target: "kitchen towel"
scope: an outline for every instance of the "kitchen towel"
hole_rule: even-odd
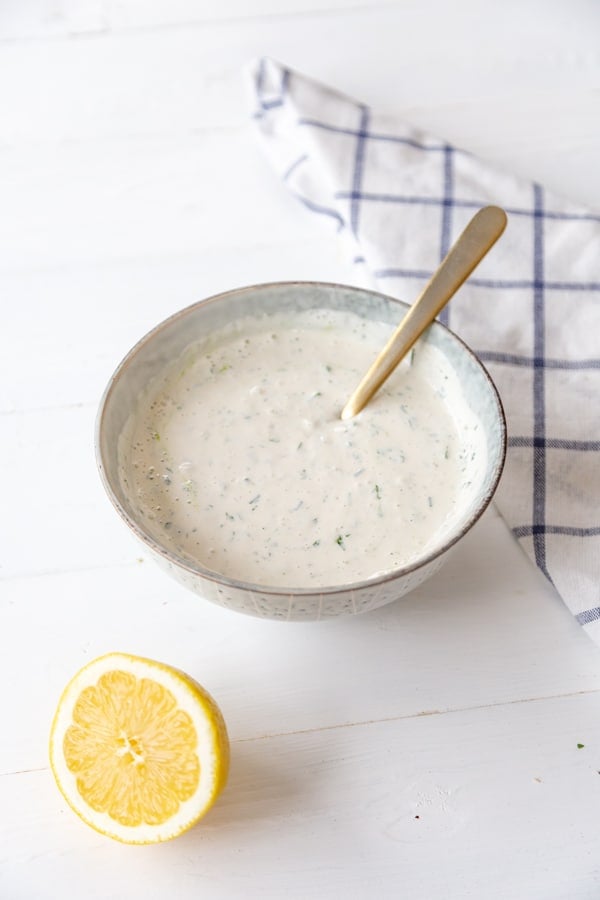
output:
[[[282,180],[308,210],[352,242],[356,263],[366,266],[379,290],[412,302],[475,211],[486,204],[501,205],[509,217],[506,233],[439,317],[472,347],[494,377],[505,407],[509,437],[505,471],[495,498],[499,511],[533,561],[556,588],[581,625],[600,643],[600,214],[558,198],[539,185],[511,176],[466,152],[340,94],[267,58],[252,64],[250,74],[255,119],[268,154]]]

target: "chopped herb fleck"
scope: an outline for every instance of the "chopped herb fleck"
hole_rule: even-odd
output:
[[[581,749],[584,748],[585,745],[581,743],[577,743],[577,749]]]
[[[321,542],[318,539],[314,541],[313,542],[312,546],[314,547],[319,546]]]
[[[260,499],[261,494],[257,494],[256,496],[252,498],[249,502],[249,505],[253,505],[257,504]]]
[[[431,496],[428,496],[428,504],[431,509],[433,506],[433,500]]]
[[[410,366],[412,366],[414,362],[415,357],[416,349],[413,347],[410,354]]]
[[[449,457],[449,448],[448,445],[445,449],[444,455],[445,459],[448,459]]]
[[[380,500],[381,498],[381,490],[379,485],[375,483],[374,490],[377,499]]]
[[[234,516],[231,514],[227,512],[225,514],[227,519],[230,520],[234,520]]]

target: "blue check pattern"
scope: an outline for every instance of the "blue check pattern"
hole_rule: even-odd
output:
[[[350,251],[364,281],[365,270],[377,288],[406,300],[414,298],[476,209],[493,202],[508,212],[509,225],[502,239],[439,317],[465,339],[492,373],[505,405],[509,431],[507,465],[495,502],[519,542],[562,597],[579,622],[600,642],[600,265],[600,215],[552,195],[539,185],[518,179],[457,148],[367,108],[266,58],[252,65],[251,81],[255,105],[254,117],[268,153],[286,185],[310,211],[350,241]]]

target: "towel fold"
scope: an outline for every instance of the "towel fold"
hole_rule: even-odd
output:
[[[495,499],[498,509],[529,556],[553,584],[579,622],[600,643],[600,215],[558,197],[536,184],[509,175],[468,153],[393,118],[378,115],[369,108],[266,58],[252,65],[249,76],[256,106],[254,116],[272,164],[286,185],[313,214],[352,242],[355,263],[366,266],[379,290],[411,302],[476,210],[490,203],[505,208],[510,220],[505,234],[440,316],[476,353],[490,371],[505,405],[509,436],[506,468]]]

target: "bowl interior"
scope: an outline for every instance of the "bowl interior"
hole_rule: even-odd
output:
[[[315,308],[349,311],[363,317],[394,325],[398,323],[408,307],[402,302],[378,293],[352,287],[319,283],[291,282],[254,286],[222,294],[183,310],[161,324],[138,343],[119,366],[107,388],[99,410],[97,433],[98,462],[107,491],[118,511],[143,541],[175,563],[190,568],[190,559],[182,560],[160,543],[160,538],[148,531],[133,502],[126,457],[120,458],[119,447],[127,446],[127,431],[140,396],[152,380],[158,376],[195,341],[239,318],[285,311],[302,311]],[[450,363],[460,383],[465,403],[480,421],[485,438],[486,452],[477,472],[476,488],[465,494],[465,502],[440,547],[435,548],[434,556],[442,552],[470,528],[491,499],[502,470],[505,452],[505,424],[500,400],[488,374],[473,354],[455,335],[438,323],[434,323],[421,340],[439,349]],[[192,560],[191,568],[199,574],[215,579],[215,574]],[[417,565],[433,557],[430,551]],[[240,583],[217,575],[225,582]]]

